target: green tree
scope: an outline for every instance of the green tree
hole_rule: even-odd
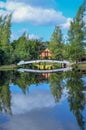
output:
[[[69,58],[70,54],[70,46],[67,42],[66,44],[64,44],[63,54],[63,58],[67,60],[70,60],[70,56]]]
[[[0,65],[3,65],[6,59],[6,55],[4,51],[1,49],[0,50]]]
[[[83,18],[85,6],[86,1],[83,5],[81,5],[77,13],[75,18],[74,19],[71,23],[70,28],[68,33],[69,39],[70,50],[69,57],[74,61],[78,62],[78,60],[80,60],[84,54],[85,52],[86,43],[85,40],[86,35],[85,30],[85,24]]]
[[[26,33],[23,33],[22,36],[19,37],[18,40],[14,40],[12,43],[13,54],[12,55],[13,63],[16,63],[21,60],[32,60],[40,58],[39,57],[40,52],[45,48],[46,44],[45,45],[42,41],[38,40],[31,40],[27,38],[29,37],[26,37]]]
[[[5,60],[7,65],[10,61],[11,51],[10,39],[11,31],[10,29],[11,25],[11,15],[7,16],[3,17],[5,18],[0,17],[0,48],[4,51],[6,55],[6,59]]]
[[[52,53],[52,57],[55,59],[62,60],[63,58],[63,48],[62,50],[63,46],[62,39],[62,34],[61,30],[59,26],[55,26],[55,29],[51,37],[51,38],[50,42],[49,47]]]
[[[13,49],[13,53],[12,56],[13,62],[17,62],[21,60],[25,60],[30,58],[29,49],[28,51],[29,48],[28,41],[26,37],[26,36],[25,32],[24,34],[21,34],[23,35],[19,37],[18,40],[13,41],[12,45]]]

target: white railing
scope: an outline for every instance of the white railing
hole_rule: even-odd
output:
[[[27,72],[40,73],[46,73],[59,72],[64,71],[62,72],[68,71],[73,69],[70,67],[66,67],[68,68],[63,68],[50,70],[40,70],[28,69],[24,69],[22,68],[18,69],[18,71],[23,72]]]
[[[44,63],[42,62],[51,63],[58,63],[69,64],[70,62],[65,60],[61,61],[57,60],[35,60],[31,61],[21,61],[18,63],[16,64],[19,65],[29,64],[36,63]]]

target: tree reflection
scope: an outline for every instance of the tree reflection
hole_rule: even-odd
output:
[[[31,85],[32,84],[39,84],[41,82],[45,82],[45,79],[43,75],[42,74],[36,75],[38,74],[28,73],[20,73],[16,71],[7,71],[3,72],[5,71],[0,71],[0,112],[4,112],[3,111],[8,113],[11,114],[12,114],[11,109],[11,93],[10,86],[9,86],[12,82],[14,85],[18,85],[24,94],[25,92],[26,94],[27,87]]]
[[[39,84],[43,82],[48,82],[49,80],[51,90],[56,102],[59,102],[62,96],[64,88],[66,88],[68,91],[68,99],[70,110],[75,116],[78,123],[82,130],[84,130],[85,122],[85,117],[83,116],[83,112],[85,108],[86,102],[85,95],[86,97],[86,84],[82,79],[82,74],[77,71],[73,71],[64,73],[51,73],[53,74],[49,75],[49,79],[47,81],[44,74],[40,74],[34,73],[36,74],[30,73],[20,73],[16,71],[2,72],[1,70],[0,75],[0,109],[1,113],[3,111],[11,114],[11,91],[9,85],[9,84],[13,83],[14,85],[18,85],[24,94],[25,92],[26,94],[27,86],[29,90],[29,87],[33,84]],[[65,85],[64,82],[64,78],[65,80]]]
[[[4,72],[0,72],[0,111],[6,112],[8,113],[11,114],[11,93],[10,93],[10,89],[9,89],[9,82],[8,79],[10,79],[10,77],[9,76],[10,74],[6,72],[4,73]],[[8,74],[9,74],[9,75]]]
[[[66,84],[65,86],[68,91],[68,100],[70,108],[70,112],[71,110],[74,114],[79,125],[82,130],[85,130],[84,125],[85,127],[85,117],[83,115],[83,111],[85,110],[86,100],[85,98],[86,94],[86,86],[84,85],[84,81],[82,79],[82,73],[80,73],[77,70],[73,71],[64,73],[66,74],[62,73],[54,73],[50,76],[49,81],[52,93],[55,98],[55,101],[58,102],[60,101],[62,94],[64,86],[63,83],[64,85],[63,80],[65,76]]]
[[[21,88],[24,93],[25,93],[25,92],[27,88],[28,87],[33,84],[38,84],[42,82],[45,82],[45,79],[43,75],[41,74],[33,73],[35,74],[31,73],[21,73],[14,71],[12,77],[13,77],[11,81],[12,83],[16,84]]]
[[[74,114],[76,118],[78,123],[82,130],[84,130],[85,121],[84,120],[83,112],[85,108],[86,101],[85,99],[85,95],[86,93],[84,93],[86,90],[84,84],[84,83],[81,77],[82,77],[82,74],[77,71],[72,71],[70,72],[69,72],[66,74],[67,78],[67,85],[66,83],[68,90],[68,100],[70,107],[70,109]]]
[[[62,94],[63,87],[62,86],[63,84],[62,83],[63,79],[62,81],[63,77],[62,73],[52,73],[49,79],[49,81],[52,93],[54,97],[56,102],[59,102],[61,98]]]

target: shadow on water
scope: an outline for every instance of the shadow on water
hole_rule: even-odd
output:
[[[84,77],[86,77],[86,75],[84,75],[81,73],[75,70],[73,71],[69,71],[62,73],[63,72],[53,73],[26,73],[28,72],[21,73],[17,71],[5,71],[7,72],[1,71],[0,74],[0,111],[3,112],[3,111],[7,113],[12,114],[11,105],[11,95],[10,84],[18,85],[24,94],[26,94],[27,87],[33,84],[39,84],[45,82],[50,84],[50,88],[55,100],[55,102],[60,102],[63,93],[64,87],[67,91],[67,99],[70,109],[70,110],[75,116],[78,123],[78,124],[82,130],[85,130],[86,117],[85,116],[83,113],[85,109],[86,105],[86,80],[85,82]]]

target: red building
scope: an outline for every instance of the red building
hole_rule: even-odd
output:
[[[46,48],[40,55],[40,59],[51,59],[52,58],[52,54],[48,48]]]

